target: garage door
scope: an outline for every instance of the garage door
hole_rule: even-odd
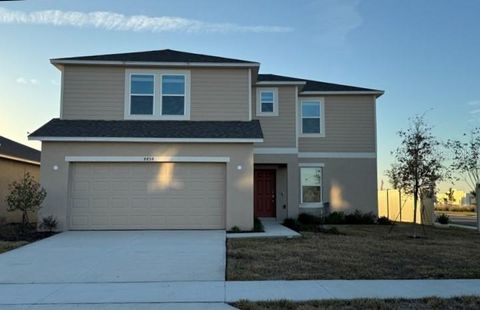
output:
[[[72,163],[71,168],[71,175],[69,187],[69,216],[70,229],[77,230],[102,229],[225,229],[225,164],[213,163]]]

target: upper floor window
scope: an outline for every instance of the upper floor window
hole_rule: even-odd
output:
[[[257,116],[278,116],[278,88],[257,88]]]
[[[300,101],[301,134],[304,136],[324,136],[324,107],[323,100],[317,99],[305,99]]]
[[[130,114],[135,115],[152,115],[154,106],[154,75],[136,75],[131,75],[130,102]]]
[[[185,111],[185,75],[162,75],[162,115],[184,115]]]
[[[162,70],[138,69],[140,70],[126,69],[126,76],[127,81],[126,88],[125,111],[125,119],[165,119],[176,120],[189,119],[190,115],[190,75],[188,71],[180,70]]]

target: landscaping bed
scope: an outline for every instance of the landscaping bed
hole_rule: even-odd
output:
[[[366,309],[443,309],[462,309],[466,310],[471,309],[480,309],[480,297],[459,297],[446,299],[436,298],[410,299],[369,299],[337,300],[316,301],[302,302],[279,301],[265,302],[257,302],[241,301],[232,305],[242,310],[259,310],[263,309],[274,310],[290,310],[339,309],[347,310]]]
[[[301,231],[303,237],[291,239],[284,238],[266,239],[229,239],[227,243],[227,280],[273,280],[328,279],[435,279],[458,278],[480,278],[480,266],[476,262],[480,260],[480,235],[474,231],[451,228],[443,229],[425,226],[426,238],[413,239],[408,237],[412,234],[412,224],[396,224],[390,233],[391,225],[326,225],[327,229],[319,232]],[[421,236],[422,228],[418,225],[417,231]]]
[[[2,253],[35,241],[46,238],[53,235],[53,232],[40,232],[36,230],[35,225],[31,225],[24,228],[19,224],[5,224],[0,226],[0,253]]]

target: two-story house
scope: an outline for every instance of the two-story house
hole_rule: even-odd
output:
[[[255,62],[168,50],[54,59],[50,60],[62,73],[60,115],[31,134],[30,139],[42,141],[41,182],[48,194],[39,216],[56,216],[62,230],[105,229],[229,229],[235,226],[245,230],[252,229],[254,216],[282,219],[296,216],[302,212],[319,212],[328,202],[331,210],[377,212],[376,125],[376,98],[382,95],[382,91],[268,74],[259,74],[260,63]]]

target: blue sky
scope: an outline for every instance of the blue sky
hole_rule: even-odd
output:
[[[445,0],[395,0],[261,1],[74,1],[42,1],[0,2],[0,134],[34,147],[40,148],[39,143],[27,141],[26,134],[59,114],[59,88],[60,74],[49,62],[49,58],[83,55],[169,48],[261,62],[261,73],[273,73],[381,89],[387,92],[377,102],[379,178],[391,163],[390,152],[398,144],[397,131],[407,126],[409,117],[428,111],[427,118],[434,127],[435,133],[442,139],[460,137],[463,132],[480,125],[480,6],[480,1],[472,0],[453,1]],[[56,22],[52,21],[51,16],[46,10],[58,10]],[[102,18],[87,13],[108,12]],[[136,24],[132,25],[131,16],[138,16]]]

